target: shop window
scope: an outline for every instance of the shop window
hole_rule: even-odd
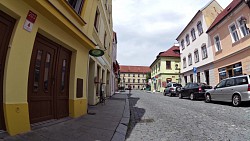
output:
[[[190,74],[190,82],[193,82],[193,74]]]
[[[242,75],[242,67],[241,63],[236,63],[238,64],[234,64],[233,67],[234,76],[237,76]]]
[[[197,72],[197,82],[200,83],[201,82],[200,79],[200,72]]]
[[[219,80],[222,80],[226,78],[227,77],[226,68],[225,67],[223,68],[218,69],[219,73]]]

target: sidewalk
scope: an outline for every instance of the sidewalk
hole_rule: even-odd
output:
[[[8,136],[0,140],[1,141],[124,141],[126,134],[130,116],[129,105],[128,97],[126,93],[114,94],[110,99],[107,99],[105,104],[99,104],[95,106],[89,106],[88,111],[89,114],[82,116],[78,118],[67,118],[62,120],[58,120],[56,124],[41,125],[45,127],[33,127],[32,131],[24,134],[20,134],[15,136]]]

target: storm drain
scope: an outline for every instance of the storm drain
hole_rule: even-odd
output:
[[[150,123],[154,122],[154,119],[143,119],[138,122],[140,123]]]

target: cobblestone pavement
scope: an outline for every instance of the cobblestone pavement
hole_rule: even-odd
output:
[[[150,140],[157,141],[214,141],[250,141],[250,104],[246,103],[240,107],[233,107],[228,103],[217,102],[215,103],[206,103],[203,101],[192,101],[188,99],[180,99],[177,97],[172,97],[164,96],[160,93],[148,93],[141,91],[133,91],[129,98],[131,115],[130,122],[127,134],[127,141],[148,141]]]

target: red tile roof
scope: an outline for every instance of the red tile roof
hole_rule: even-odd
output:
[[[120,65],[120,72],[127,73],[144,73],[151,72],[151,71],[150,67],[146,66],[130,66]]]
[[[171,48],[166,51],[162,52],[161,51],[157,57],[160,57],[158,56],[163,57],[180,57],[180,51],[179,46],[172,46]]]
[[[227,15],[229,15],[233,10],[234,12],[234,8],[235,10],[239,4],[242,4],[240,3],[244,1],[242,0],[233,0],[223,11],[219,14],[209,28],[208,27],[207,33],[210,31],[221,22],[225,19]]]

